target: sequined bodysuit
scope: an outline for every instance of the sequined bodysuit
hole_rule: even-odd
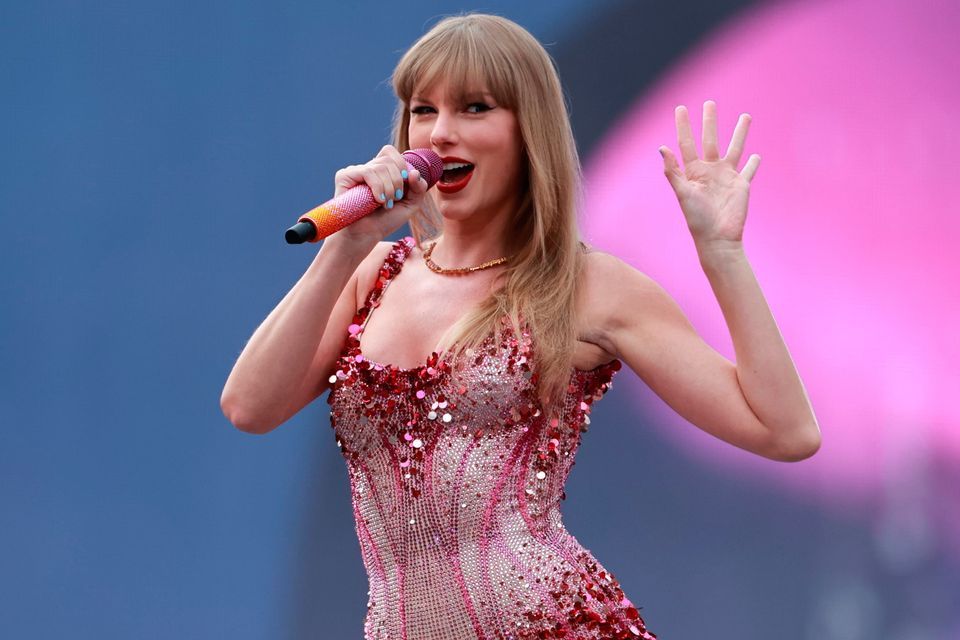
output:
[[[559,507],[564,485],[589,418],[591,404],[605,393],[621,363],[616,360],[589,371],[574,370],[560,411],[543,411],[535,393],[530,335],[517,336],[505,322],[498,345],[493,334],[471,355],[470,366],[460,375],[452,377],[450,364],[433,353],[424,364],[410,369],[369,361],[360,350],[360,338],[370,316],[413,247],[412,237],[395,242],[363,307],[357,312],[338,363],[328,398],[335,437],[348,468],[357,533],[370,586],[364,640],[479,640],[639,638],[656,639],[615,578],[564,528]]]

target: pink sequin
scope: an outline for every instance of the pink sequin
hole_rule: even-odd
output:
[[[543,408],[537,398],[531,363],[536,361],[528,331],[516,336],[505,323],[499,338],[492,333],[473,355],[465,371],[456,373],[435,352],[420,366],[408,369],[361,358],[360,341],[366,322],[413,247],[412,237],[395,243],[364,306],[356,314],[338,365],[338,375],[329,395],[332,428],[348,468],[357,533],[370,587],[364,640],[489,640],[637,638],[656,640],[616,580],[564,527],[560,511],[564,485],[588,422],[589,406],[608,390],[621,363],[615,360],[590,371],[573,370],[563,406]]]

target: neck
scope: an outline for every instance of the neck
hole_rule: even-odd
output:
[[[486,218],[477,215],[468,220],[445,219],[441,234],[435,238],[436,244],[430,258],[444,268],[451,269],[470,267],[505,256],[510,256],[518,248],[508,241],[507,224],[509,217],[505,214]]]
[[[446,228],[442,234],[435,239],[436,244],[431,254],[431,259],[445,269],[453,269],[474,267],[483,263],[510,255],[505,243],[497,239],[485,238],[470,239],[451,234]],[[425,246],[429,247],[434,241],[430,241]]]

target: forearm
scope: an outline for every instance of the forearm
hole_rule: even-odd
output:
[[[772,432],[772,438],[787,450],[802,451],[819,446],[820,434],[815,415],[803,384],[750,264],[740,243],[720,249],[698,249],[701,264],[714,292],[727,324],[736,354],[737,376],[745,398],[757,417]]]
[[[332,311],[341,293],[365,255],[364,251],[326,240],[304,274],[255,331],[238,358],[226,382],[221,400],[224,412],[233,424],[279,424],[291,413],[289,406],[297,390],[303,385],[322,338]]]

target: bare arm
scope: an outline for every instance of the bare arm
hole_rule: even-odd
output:
[[[407,173],[405,160],[394,147],[387,145],[369,163],[343,168],[335,176],[335,196],[358,184],[367,184],[385,205],[327,238],[305,273],[257,329],[241,353],[227,380],[221,396],[221,407],[226,417],[239,429],[253,433],[267,433],[283,423],[324,392],[347,333],[347,329],[356,311],[358,284],[371,269],[368,264],[382,260],[391,243],[377,242],[399,228],[418,209],[428,186],[415,169]]]
[[[595,253],[587,273],[593,329],[600,345],[627,364],[666,403],[695,426],[728,443],[771,460],[798,461],[814,455],[820,444],[820,433],[813,410],[801,380],[756,279],[744,256],[703,256],[703,265],[725,317],[738,359],[734,364],[703,341],[673,298],[651,278],[609,254]]]
[[[725,318],[736,353],[736,377],[745,400],[757,417],[767,428],[781,460],[793,461],[812,456],[820,448],[821,436],[817,420],[801,379],[746,255],[740,247],[727,253],[701,254],[701,262]]]
[[[304,274],[256,330],[241,353],[227,380],[221,396],[221,407],[225,415],[238,429],[254,433],[266,433],[283,423],[323,392],[324,388],[318,380],[335,359],[355,308],[357,285],[356,271],[365,254],[363,248],[327,240]]]

